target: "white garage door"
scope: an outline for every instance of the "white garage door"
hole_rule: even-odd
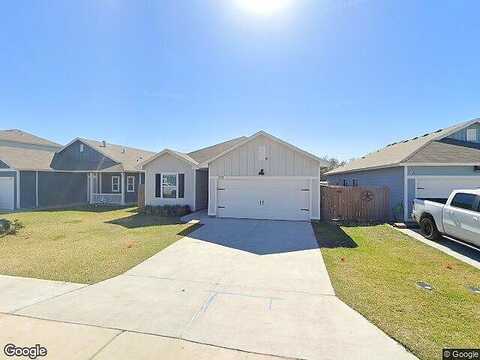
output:
[[[305,221],[310,219],[310,191],[309,180],[287,179],[237,179],[219,180],[218,185],[218,208],[217,216],[222,217],[283,220],[298,220]]]
[[[0,177],[0,210],[14,210],[14,177]]]
[[[473,189],[480,188],[480,176],[476,177],[468,178],[458,178],[454,177],[450,178],[443,177],[439,178],[417,178],[417,198],[447,198],[453,190],[466,189]]]

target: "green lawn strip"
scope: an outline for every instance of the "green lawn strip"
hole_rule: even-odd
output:
[[[181,223],[178,218],[166,218],[138,214],[134,208],[124,209],[81,209],[72,210],[36,211],[3,215],[7,220],[19,219],[24,226],[16,235],[8,235],[0,238],[0,274],[92,284],[118,275],[157,253],[193,230],[195,226]]]
[[[366,317],[389,335],[404,345],[421,359],[441,359],[441,349],[449,347],[480,348],[480,295],[471,292],[467,287],[472,286],[480,287],[480,271],[420,242],[412,239],[387,225],[342,227],[325,223],[317,223],[313,225],[335,290],[339,298]],[[430,292],[416,287],[416,281],[424,281],[432,285],[434,290]]]

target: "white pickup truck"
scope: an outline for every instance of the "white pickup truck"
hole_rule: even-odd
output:
[[[435,200],[415,199],[412,216],[420,226],[423,234],[427,239],[434,240],[441,238],[441,235],[445,235],[480,246],[480,190],[457,190],[452,192],[446,202],[439,200]]]

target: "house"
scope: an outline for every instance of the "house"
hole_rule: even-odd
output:
[[[464,188],[480,188],[480,119],[476,119],[407,140],[391,144],[382,149],[350,162],[325,174],[329,184],[352,186],[387,186],[390,190],[392,219],[409,221],[414,198],[431,198],[446,199],[452,190]]]
[[[17,129],[0,131],[0,210],[8,210],[57,207],[91,203],[126,204],[138,202],[138,184],[143,181],[143,173],[138,164],[155,153],[133,148],[85,139],[75,139],[67,145],[63,146],[22,131]]]
[[[166,149],[144,162],[142,167],[145,171],[145,204],[154,206],[170,204],[188,205],[194,210],[208,209],[208,215],[219,217],[289,220],[308,220],[320,218],[320,170],[328,164],[315,156],[265,132],[261,131],[249,137],[241,137],[203,149],[187,153]]]

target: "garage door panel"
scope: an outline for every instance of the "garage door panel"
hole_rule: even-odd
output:
[[[479,177],[465,178],[454,178],[456,177],[448,178],[417,178],[416,194],[417,198],[448,198],[452,191],[456,190],[465,189],[473,189],[480,188],[480,175]]]
[[[0,177],[0,210],[14,210],[14,177]]]
[[[220,180],[218,186],[218,217],[225,217],[283,220],[300,220],[304,221],[310,219],[309,207],[310,197],[309,180],[272,180],[268,179],[256,180],[247,179],[243,180],[230,179],[228,180]]]

